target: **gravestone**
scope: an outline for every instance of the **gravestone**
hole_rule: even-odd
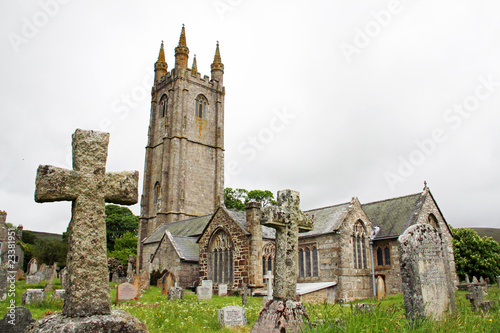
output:
[[[53,292],[52,297],[53,298],[60,298],[64,299],[64,298],[66,294],[66,293],[64,289],[57,289]]]
[[[267,288],[267,294],[264,298],[264,301],[272,300],[273,298],[273,290],[272,288],[274,276],[272,273],[272,271],[267,271],[267,274],[262,277],[266,280]]]
[[[37,272],[38,271],[41,272],[43,275],[42,280],[47,280],[51,277],[50,276],[46,276],[46,271],[48,267],[45,263],[42,263],[38,268]]]
[[[135,263],[135,258],[131,255],[130,254],[127,260],[127,279],[131,279],[134,273],[134,271],[133,267]]]
[[[43,280],[44,276],[44,275],[42,272],[38,271],[35,274],[31,275],[27,275],[25,279],[25,283],[28,284],[38,284]]]
[[[16,272],[16,281],[18,281],[22,279],[24,274],[23,270],[19,269]]]
[[[227,294],[227,284],[219,284],[218,287],[218,296],[226,296]]]
[[[22,305],[35,303],[36,302],[44,301],[46,298],[46,293],[42,290],[44,289],[27,289],[25,293],[23,293],[22,297],[22,301],[21,303]]]
[[[399,249],[402,283],[407,318],[411,323],[429,316],[440,320],[446,311],[456,311],[454,289],[452,282],[449,263],[447,259],[444,243],[438,230],[429,224],[417,224],[409,227],[399,238]]]
[[[231,327],[244,326],[247,324],[246,309],[238,306],[227,306],[219,309],[218,313],[219,319],[219,323],[222,328],[227,327]]]
[[[201,282],[203,283],[200,285],[205,286],[206,286],[210,288],[211,289],[213,289],[213,284],[212,280],[202,280]]]
[[[112,276],[111,282],[113,283],[117,283],[118,281],[119,275],[118,277],[118,272],[114,272],[113,271]]]
[[[8,285],[8,272],[6,268],[2,267],[0,267],[0,301],[5,301],[7,297]]]
[[[54,263],[52,266],[51,270],[51,274],[49,278],[49,282],[47,284],[44,289],[45,292],[50,292],[54,291],[53,282],[54,279],[57,278],[57,263]]]
[[[474,285],[469,285],[468,288],[469,293],[466,294],[466,299],[469,299],[472,306],[474,310],[476,310],[480,308],[482,303],[484,302],[483,291],[481,286],[472,284]]]
[[[141,272],[139,276],[140,280],[140,288],[143,290],[149,290],[150,288],[150,274],[149,272],[144,270],[144,271]]]
[[[118,302],[131,300],[137,297],[137,287],[132,284],[126,282],[126,283],[119,284],[117,288],[116,301]]]
[[[31,275],[35,274],[38,270],[38,262],[36,258],[32,258],[28,264],[28,266],[27,275]]]
[[[266,302],[259,315],[252,329],[253,333],[284,332],[301,332],[309,322],[307,311],[301,302],[296,302],[296,288],[298,268],[298,232],[311,231],[314,223],[300,209],[300,200],[298,192],[289,190],[278,191],[277,198],[278,206],[268,206],[262,209],[261,224],[276,229],[275,252],[275,277],[273,289],[273,299]]]
[[[480,276],[479,282],[481,285],[485,285],[486,283],[484,278],[482,277],[484,276]]]
[[[248,297],[250,293],[250,291],[246,283],[243,283],[242,286],[241,291],[242,301],[242,305],[245,306],[248,304]]]
[[[381,301],[382,300],[385,298],[385,284],[384,279],[380,276],[378,276],[376,280],[376,286],[377,296],[377,300]]]
[[[169,288],[167,298],[168,300],[177,299],[184,299],[184,291],[182,288],[174,286]]]
[[[466,277],[466,281],[465,281],[468,285],[470,282],[470,280],[468,275],[464,276]]]
[[[28,308],[22,307],[15,307],[8,310],[4,316],[0,321],[0,332],[19,333],[23,333],[28,326],[35,321],[32,317],[31,313]]]
[[[203,286],[198,286],[196,289],[197,295],[197,299],[200,300],[207,300],[212,299],[212,288],[208,286],[205,286],[201,285]]]
[[[479,284],[479,282],[477,278],[478,277],[473,276],[472,283],[475,284]]]
[[[65,268],[61,270],[59,276],[60,274],[60,280],[62,289],[67,289],[67,284],[68,278],[67,276],[68,272],[66,266]]]
[[[145,332],[148,328],[136,318],[123,311],[110,309],[109,279],[106,243],[105,202],[128,205],[137,203],[138,172],[115,172],[107,173],[105,169],[109,134],[95,131],[88,131],[77,129],[72,137],[73,163],[73,170],[68,170],[48,165],[38,167],[36,179],[35,202],[72,201],[72,216],[68,229],[68,250],[67,259],[68,279],[62,314],[58,313],[41,319],[31,326],[29,332],[50,331],[61,331],[63,327],[68,331]]]
[[[141,297],[143,291],[141,287],[140,275],[136,274],[135,274],[132,279],[131,285],[132,283],[137,289],[137,297]]]

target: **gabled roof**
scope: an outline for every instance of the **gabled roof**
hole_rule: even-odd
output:
[[[413,223],[421,209],[426,196],[424,192],[375,202],[363,204],[362,207],[372,224],[372,226],[377,226],[381,228],[375,239],[397,237],[403,233],[406,228]]]
[[[142,242],[145,244],[160,242],[160,241],[167,230],[173,235],[178,236],[185,236],[196,237],[202,234],[204,229],[210,220],[213,214],[205,215],[204,216],[196,217],[185,220],[175,222],[165,223],[160,226],[148,237]]]
[[[235,210],[231,209],[232,210],[227,210],[229,214],[233,219],[236,222],[240,225],[245,232],[249,234],[249,233],[246,228],[246,212],[244,211]],[[266,239],[275,239],[275,229],[266,226],[262,226],[262,237]]]
[[[299,233],[299,238],[306,237],[328,233],[336,231],[340,226],[348,210],[350,203],[341,204],[307,211],[304,212],[308,217],[313,218],[314,216],[313,230],[303,233]]]
[[[199,261],[199,246],[196,241],[197,241],[197,237],[193,237],[181,236],[170,235],[169,239],[174,247],[180,259],[187,261]],[[167,230],[167,236],[169,233]]]

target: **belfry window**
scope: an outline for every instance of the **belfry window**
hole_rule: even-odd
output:
[[[165,117],[167,114],[167,104],[168,100],[166,95],[163,95],[160,101],[159,106],[159,116],[161,117]]]
[[[207,99],[202,95],[198,95],[195,101],[195,113],[196,117],[204,119],[206,118]]]
[[[208,259],[209,267],[209,274],[214,283],[231,283],[233,279],[233,254],[231,242],[227,233],[220,229],[212,238],[210,242]]]
[[[359,219],[354,226],[354,234],[352,235],[353,255],[354,269],[367,269],[367,257],[366,252],[367,254],[366,229],[364,223]]]

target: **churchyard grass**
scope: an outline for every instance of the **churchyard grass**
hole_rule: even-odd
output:
[[[466,292],[456,291],[457,314],[445,318],[441,321],[427,320],[410,327],[406,319],[402,294],[391,296],[380,302],[373,299],[364,300],[345,304],[305,304],[313,325],[309,332],[495,332],[500,332],[500,309],[498,305],[490,311],[485,313],[481,311],[473,312],[469,302],[465,297]],[[236,296],[217,297],[215,294],[211,300],[197,300],[196,294],[186,291],[184,300],[179,299],[168,301],[166,295],[161,295],[161,289],[152,286],[139,299],[112,305],[112,308],[125,310],[146,323],[150,332],[187,332],[191,333],[202,332],[250,332],[251,328],[257,317],[261,307],[261,298],[248,297],[247,315],[248,321],[248,326],[235,329],[227,328],[221,331],[218,321],[218,310],[224,306],[235,305],[241,306],[241,298]],[[62,300],[52,300],[48,292],[47,300],[37,304],[26,305],[30,310],[34,318],[38,319],[49,313],[60,312],[63,304]],[[16,283],[16,305],[21,305],[22,293],[29,288],[43,288],[47,281],[34,285],[26,285],[22,279]],[[500,301],[500,290],[496,287],[491,287],[484,299]],[[371,303],[375,305],[371,311],[362,311],[357,308],[357,303]],[[8,302],[0,302],[0,318],[6,313]],[[111,283],[111,299],[114,304],[116,297],[116,284]],[[59,279],[54,279],[54,286],[57,290],[61,287]]]

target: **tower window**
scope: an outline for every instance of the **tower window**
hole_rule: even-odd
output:
[[[195,101],[195,113],[196,117],[204,119],[206,118],[207,99],[202,95],[198,95],[198,96]]]
[[[160,101],[159,108],[159,116],[161,117],[165,117],[167,114],[167,102],[168,100],[166,95],[163,95]]]

